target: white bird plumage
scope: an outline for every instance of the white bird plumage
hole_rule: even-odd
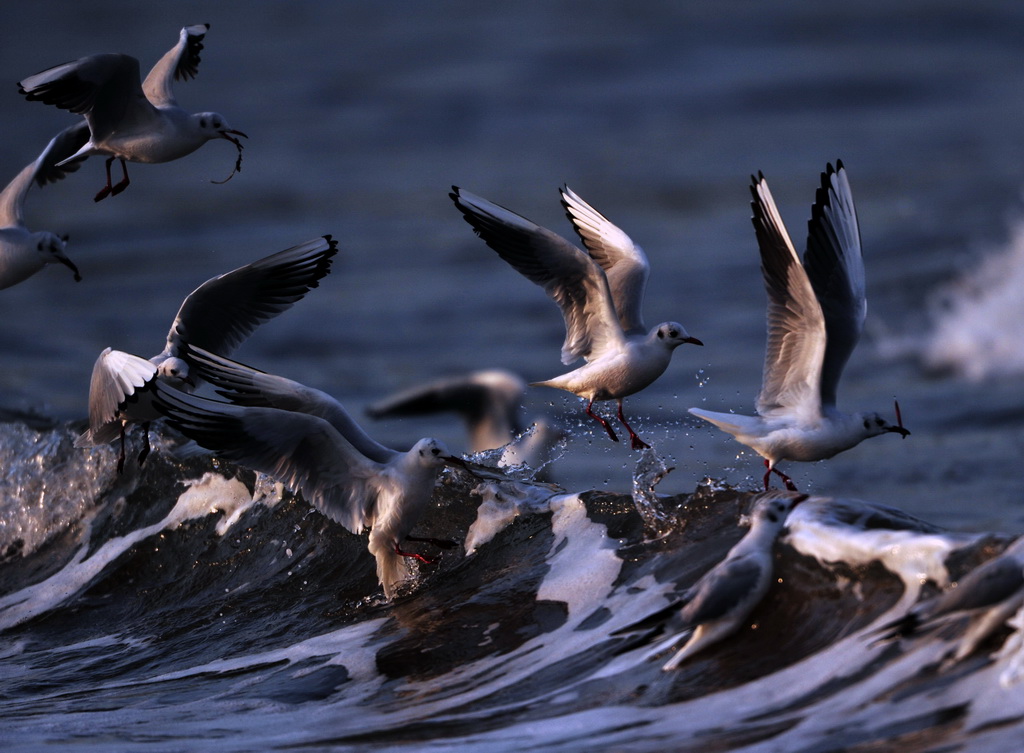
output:
[[[36,273],[49,263],[61,263],[73,271],[75,281],[81,281],[81,276],[77,268],[66,255],[66,239],[46,231],[31,232],[25,225],[24,206],[26,195],[34,182],[40,186],[62,179],[68,173],[77,170],[78,162],[58,168],[55,155],[67,150],[66,144],[71,136],[69,129],[54,137],[35,161],[24,167],[0,194],[0,290],[21,282]]]
[[[866,314],[865,277],[857,217],[845,168],[839,160],[823,172],[810,219],[806,253],[801,264],[762,173],[751,180],[753,218],[767,293],[767,341],[762,387],[756,402],[756,417],[691,408],[690,412],[727,432],[765,458],[764,486],[767,490],[771,472],[777,473],[791,490],[795,488],[790,478],[775,467],[782,460],[809,462],[829,458],[860,443],[865,439],[889,432],[910,434],[901,424],[893,425],[876,413],[842,413],[836,407],[837,387],[844,367],[860,337]]]
[[[187,156],[211,139],[227,139],[240,151],[236,169],[240,168],[241,142],[235,137],[247,135],[230,127],[221,114],[211,112],[189,113],[178,106],[172,91],[173,80],[188,80],[197,74],[202,43],[209,26],[202,24],[182,28],[178,43],[161,58],[142,82],[138,60],[128,55],[112,53],[91,55],[44,70],[19,82],[19,91],[30,101],[40,101],[84,116],[88,127],[74,131],[75,142],[69,140],[58,164],[75,164],[93,154],[106,156],[106,185],[95,197],[96,201],[121,192],[129,183],[126,161],[141,163],[161,163]],[[113,186],[110,171],[114,158],[121,162],[123,179]]]
[[[357,448],[342,425],[299,410],[222,403],[186,394],[157,382],[155,389],[155,404],[174,428],[219,456],[271,476],[293,490],[328,517],[358,536],[366,526],[371,528],[367,547],[376,560],[378,578],[388,599],[393,598],[398,587],[409,577],[408,558],[431,562],[427,557],[402,550],[404,540],[425,541],[444,546],[450,542],[412,537],[410,533],[426,511],[438,474],[445,464],[462,464],[437,439],[422,438],[407,453],[391,452],[385,460],[373,460]]]
[[[787,492],[768,491],[756,497],[750,513],[750,529],[738,543],[731,548],[724,559],[707,572],[686,591],[681,600],[670,605],[659,613],[679,609],[678,614],[672,617],[669,624],[675,631],[671,638],[664,640],[648,652],[647,656],[658,654],[688,637],[686,642],[663,667],[666,672],[676,669],[681,663],[698,652],[738,631],[770,588],[773,570],[773,545],[793,508],[808,497]]]
[[[667,370],[674,348],[684,343],[703,344],[676,322],[665,322],[647,332],[640,313],[650,266],[642,250],[628,236],[566,186],[561,189],[562,204],[588,252],[584,252],[560,236],[507,209],[454,186],[449,196],[480,238],[525,277],[543,288],[561,309],[567,333],[562,348],[562,363],[567,365],[582,357],[587,364],[560,376],[531,384],[566,390],[587,400],[586,413],[603,425],[611,439],[618,441],[614,431],[605,419],[592,412],[594,401],[617,400],[619,420],[628,430],[634,450],[647,447],[623,417],[622,399],[647,387]]]
[[[122,444],[118,468],[122,468],[124,460],[124,430],[129,422],[147,423],[160,417],[151,404],[150,388],[157,377],[180,389],[193,389],[197,380],[190,370],[183,344],[187,342],[215,352],[230,352],[249,336],[259,325],[288,309],[329,273],[331,262],[337,251],[337,243],[329,235],[314,239],[256,261],[206,281],[184,299],[166,337],[164,349],[148,360],[106,347],[95,363],[90,384],[89,409],[89,429],[78,438],[76,446],[89,447],[108,443],[120,437]],[[141,463],[148,452],[148,442],[140,457]]]

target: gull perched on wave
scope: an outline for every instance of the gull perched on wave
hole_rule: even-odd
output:
[[[810,462],[829,458],[869,438],[893,431],[907,437],[896,406],[898,426],[890,423],[876,413],[841,413],[836,406],[837,387],[844,367],[860,337],[866,314],[865,278],[858,223],[846,170],[839,160],[834,170],[830,163],[822,176],[808,225],[807,247],[802,265],[762,174],[751,180],[753,218],[768,297],[767,319],[768,331],[762,388],[756,402],[757,417],[691,408],[689,412],[708,421],[765,457],[764,489],[768,489],[771,472],[778,474],[790,489],[796,489],[790,478],[775,467],[782,460]]]
[[[686,642],[662,668],[666,671],[674,670],[687,659],[707,647],[735,633],[742,628],[751,613],[770,589],[773,570],[773,545],[793,508],[809,497],[786,492],[770,491],[757,496],[750,514],[750,529],[738,543],[731,548],[724,559],[707,572],[685,592],[681,599],[638,623],[643,624],[662,618],[664,614],[678,610],[669,623],[676,631],[671,638],[660,643],[647,653],[647,657],[653,656],[687,638]]]
[[[155,387],[155,407],[164,414],[169,423],[187,437],[221,457],[269,475],[298,492],[319,511],[357,535],[370,526],[368,549],[377,561],[377,576],[388,599],[393,598],[399,586],[410,576],[406,560],[412,557],[428,564],[434,560],[402,549],[403,541],[424,541],[448,548],[455,543],[409,535],[427,509],[439,473],[446,464],[464,466],[438,439],[422,438],[407,452],[386,451],[386,455],[374,460],[356,446],[365,434],[346,413],[344,423],[336,420],[341,406],[331,399],[334,421],[301,410],[325,403],[297,383],[242,366],[264,387],[269,387],[266,403],[291,400],[293,409],[229,404],[182,393],[159,382]],[[349,428],[355,427],[361,435],[354,438]]]
[[[139,459],[141,464],[148,453],[148,423],[160,417],[151,404],[151,387],[156,380],[162,380],[179,389],[191,390],[198,384],[183,347],[186,342],[214,351],[231,352],[261,324],[290,308],[329,273],[332,260],[337,252],[337,242],[327,235],[287,249],[206,281],[185,298],[170,328],[162,351],[149,360],[107,347],[95,362],[90,385],[89,408],[89,429],[76,440],[76,447],[90,447],[108,443],[120,437],[121,443],[118,471],[123,469],[125,428],[129,422],[144,423],[146,444]]]
[[[0,289],[10,287],[30,277],[49,263],[61,263],[73,271],[75,281],[81,281],[81,274],[65,253],[67,239],[47,231],[32,232],[27,229],[24,219],[24,205],[27,193],[33,183],[43,186],[61,179],[68,173],[78,169],[78,163],[57,167],[55,155],[66,150],[68,135],[67,130],[53,138],[36,160],[22,169],[0,194]]]
[[[75,138],[63,155],[61,164],[75,163],[95,154],[106,155],[106,185],[95,197],[95,201],[120,193],[130,184],[125,162],[158,163],[172,161],[192,153],[209,140],[220,138],[230,141],[240,151],[235,170],[239,170],[242,144],[236,137],[247,135],[231,128],[220,114],[212,112],[190,114],[178,106],[172,90],[173,80],[187,80],[197,75],[203,38],[210,26],[203,24],[182,28],[178,43],[159,60],[142,82],[138,60],[128,55],[112,53],[92,55],[53,67],[26,78],[19,83],[19,90],[30,101],[40,101],[84,116],[86,122],[64,132]],[[115,158],[121,162],[123,179],[112,186],[111,166]]]
[[[562,363],[567,365],[583,357],[586,365],[554,378],[531,384],[566,390],[589,401],[584,412],[602,425],[612,440],[619,441],[609,422],[592,411],[594,401],[617,400],[619,420],[630,434],[633,450],[648,447],[628,424],[623,414],[622,399],[646,388],[665,372],[675,348],[683,343],[703,344],[676,322],[665,322],[648,331],[643,322],[641,310],[650,265],[643,251],[624,232],[591,207],[566,186],[561,189],[562,204],[588,252],[584,252],[560,236],[507,209],[454,186],[450,197],[479,237],[524,276],[543,288],[562,310],[567,336],[562,347]]]

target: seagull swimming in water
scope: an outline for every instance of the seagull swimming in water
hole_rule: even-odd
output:
[[[454,186],[450,197],[479,237],[523,275],[543,288],[561,308],[566,328],[566,338],[562,347],[562,363],[568,365],[582,356],[588,363],[561,376],[531,384],[566,390],[587,400],[586,414],[601,424],[612,440],[619,441],[609,422],[592,411],[594,401],[617,400],[619,420],[629,433],[633,450],[649,447],[628,424],[623,414],[623,398],[645,389],[666,371],[675,347],[685,343],[702,345],[677,322],[665,322],[648,331],[643,322],[641,310],[650,265],[643,251],[628,236],[566,186],[561,189],[562,204],[588,252],[584,252],[560,236],[507,209]]]
[[[59,65],[26,78],[19,83],[19,91],[30,101],[39,101],[85,116],[85,122],[72,132],[76,139],[62,155],[62,164],[76,163],[94,154],[106,156],[106,185],[95,197],[95,201],[120,193],[130,184],[125,161],[144,163],[163,163],[187,156],[212,139],[225,139],[236,145],[239,155],[235,171],[240,168],[242,144],[236,137],[247,135],[231,128],[221,114],[211,112],[189,113],[178,106],[172,90],[173,80],[187,80],[197,75],[203,38],[210,26],[202,24],[182,28],[178,43],[161,58],[142,82],[138,60],[128,55],[112,53],[92,55]],[[120,161],[124,177],[112,186],[111,165],[115,159]]]
[[[446,548],[455,543],[409,535],[426,511],[439,473],[445,465],[464,466],[462,459],[453,456],[438,439],[422,438],[407,452],[392,452],[376,461],[357,448],[347,432],[335,422],[300,410],[223,403],[180,392],[160,382],[155,387],[155,407],[164,414],[168,423],[187,437],[225,459],[269,475],[300,494],[319,511],[358,536],[367,527],[371,528],[367,547],[376,560],[378,578],[389,601],[409,575],[407,560],[411,557],[430,564],[433,559],[402,549],[404,541],[424,541]],[[291,393],[295,387],[286,386],[284,392]],[[285,384],[276,384],[279,393]]]
[[[844,367],[860,337],[866,314],[865,278],[858,223],[845,167],[838,160],[834,170],[830,163],[822,176],[808,225],[807,247],[802,265],[762,174],[752,179],[753,217],[768,297],[767,319],[768,331],[762,388],[756,402],[757,417],[691,408],[689,412],[712,423],[765,458],[764,488],[768,489],[771,472],[778,474],[790,490],[796,490],[791,479],[775,467],[782,460],[809,462],[826,459],[857,445],[865,439],[891,432],[906,437],[910,432],[903,427],[897,404],[897,426],[890,423],[876,413],[841,413],[836,406],[837,387]]]
[[[47,231],[32,232],[27,229],[24,219],[24,205],[27,193],[34,183],[40,186],[62,179],[68,173],[77,170],[79,165],[75,163],[61,167],[56,166],[54,154],[66,150],[67,130],[54,137],[36,160],[22,169],[0,194],[0,289],[10,287],[30,277],[49,263],[60,263],[72,270],[76,282],[82,279],[77,268],[65,253],[67,239]]]
[[[735,633],[743,627],[751,613],[770,589],[773,570],[773,545],[793,508],[809,497],[786,492],[768,491],[757,496],[750,514],[750,529],[740,541],[730,549],[725,558],[706,573],[686,591],[681,599],[641,622],[646,622],[669,611],[679,610],[670,623],[679,631],[647,653],[648,657],[659,653],[689,636],[686,642],[663,667],[664,672],[674,670],[685,660],[707,647]]]
[[[332,260],[337,252],[337,242],[327,235],[287,249],[206,281],[185,298],[169,330],[163,351],[149,360],[107,347],[98,357],[91,377],[89,403],[89,429],[76,440],[76,447],[90,447],[108,443],[121,437],[118,471],[123,470],[125,429],[130,422],[144,423],[146,443],[139,458],[140,465],[148,453],[148,423],[161,417],[151,404],[151,387],[156,380],[162,380],[176,388],[189,391],[197,385],[197,378],[193,375],[183,345],[187,342],[217,352],[231,352],[261,324],[288,309],[329,273]]]

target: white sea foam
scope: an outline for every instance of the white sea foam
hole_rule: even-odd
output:
[[[521,514],[543,512],[550,509],[550,503],[557,493],[550,487],[520,482],[488,480],[477,486],[472,493],[482,496],[482,501],[477,510],[477,517],[467,532],[464,547],[467,554],[471,554],[481,546],[490,541]]]
[[[1024,373],[1024,297],[1020,294],[1024,286],[1024,219],[1019,219],[1010,227],[1010,235],[1005,247],[991,251],[959,278],[943,288],[934,304],[934,328],[923,347],[922,357],[926,364],[935,369],[950,369],[972,380],[980,380],[987,377]]]
[[[911,603],[916,600],[924,583],[930,580],[941,587],[949,586],[949,574],[945,564],[946,557],[954,550],[965,545],[971,537],[907,530],[907,518],[894,509],[881,505],[853,500],[840,500],[816,496],[800,504],[789,516],[787,522],[788,532],[784,540],[802,554],[813,557],[823,564],[842,562],[852,566],[862,566],[878,562],[903,581],[905,593],[900,605]],[[890,512],[893,516],[891,529],[878,524]],[[862,521],[869,513],[873,518],[873,526],[867,527]]]
[[[165,518],[154,524],[107,541],[89,556],[89,541],[82,545],[69,562],[59,571],[45,580],[0,598],[0,630],[12,627],[52,609],[78,593],[111,562],[135,544],[164,530],[173,530],[188,520],[221,510],[229,514],[252,498],[245,486],[239,481],[208,472],[200,479],[185,482],[188,488],[179,497],[175,505]]]

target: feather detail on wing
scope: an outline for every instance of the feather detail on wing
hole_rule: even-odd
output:
[[[560,236],[505,208],[453,186],[450,196],[478,236],[519,272],[546,291],[561,309],[566,329],[566,337],[562,349],[562,362],[568,365],[580,357],[591,360],[609,348],[621,346],[624,338],[612,301],[611,294],[604,272],[591,257]]]
[[[567,185],[561,189],[562,204],[578,235],[591,256],[604,270],[620,325],[627,334],[646,334],[647,330],[642,317],[642,304],[650,268],[649,263],[642,249],[631,240],[628,235],[578,196]]]
[[[185,341],[220,355],[228,354],[243,341],[261,324],[288,309],[330,272],[331,261],[337,252],[337,243],[328,235],[292,247],[211,279],[201,285],[184,300],[168,334],[164,355],[178,355],[179,343]]]
[[[367,512],[374,502],[374,492],[368,480],[374,476],[378,466],[364,457],[326,421],[315,416],[270,408],[243,407],[217,402],[186,394],[156,383],[156,408],[164,413],[169,424],[201,446],[224,458],[269,475],[296,491],[321,512],[354,533],[359,534],[367,523]]]
[[[835,406],[838,384],[843,370],[860,337],[866,316],[865,275],[857,216],[845,168],[841,161],[837,161],[835,170],[830,163],[822,174],[808,226],[807,248],[804,257],[804,267],[822,310],[827,338],[821,377],[821,397],[823,405]]]
[[[197,76],[204,37],[209,28],[208,23],[181,28],[178,44],[163,55],[150,71],[142,85],[143,91],[150,102],[157,107],[177,104],[171,86],[174,80],[188,80]]]
[[[778,411],[792,412],[810,422],[821,415],[820,384],[821,366],[825,348],[825,327],[820,305],[789,237],[763,175],[751,179],[753,221],[761,256],[761,266],[768,298],[767,315],[767,341],[762,388],[756,403],[757,413],[767,417]]]

